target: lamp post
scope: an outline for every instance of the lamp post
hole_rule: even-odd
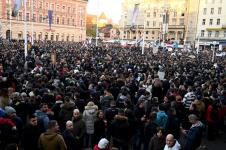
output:
[[[24,45],[25,59],[26,61],[27,53],[27,17],[26,12],[27,14],[27,10],[26,6],[27,8],[26,4],[26,0],[22,1],[24,2]]]
[[[98,33],[99,35],[98,30],[98,21],[99,7],[99,0],[97,0],[97,8],[96,21],[96,48],[98,45],[98,36],[99,38]]]

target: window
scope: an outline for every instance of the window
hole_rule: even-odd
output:
[[[176,25],[176,18],[173,18],[172,20],[172,24],[175,25]]]
[[[52,4],[51,7],[52,10],[54,10],[54,4]]]
[[[147,15],[147,17],[150,17],[150,12],[148,12]]]
[[[156,17],[156,12],[155,13],[154,11],[153,16]]]
[[[156,21],[153,21],[153,27],[157,26],[156,25]]]
[[[220,0],[220,2],[221,4],[223,0]]]
[[[36,14],[33,14],[33,19],[32,17],[33,20],[31,21],[36,22]]]
[[[39,22],[42,23],[43,18],[41,14],[39,16]]]
[[[72,23],[73,27],[75,24],[74,23],[74,19],[72,19]]]
[[[70,7],[68,7],[68,13],[70,13]]]
[[[26,15],[26,21],[29,21],[29,18],[30,16],[28,12]]]
[[[10,19],[10,12],[11,11],[7,10],[7,19]]]
[[[73,8],[73,13],[75,13],[75,8]]]
[[[39,2],[39,8],[42,9],[42,2]]]
[[[152,31],[152,34],[155,34],[155,31]]]
[[[184,16],[184,13],[182,13],[181,16]]]
[[[204,8],[203,11],[203,15],[206,15],[207,11],[207,8]]]
[[[49,5],[50,4],[46,3],[46,9],[49,9]]]
[[[59,21],[59,17],[57,17],[57,24],[59,24],[60,20]]]
[[[218,10],[218,14],[221,14],[222,10],[222,7],[219,7]]]
[[[219,37],[219,31],[215,31],[215,37]]]
[[[146,31],[146,35],[147,34],[150,32]]]
[[[65,6],[63,6],[62,9],[63,13],[65,10]]]
[[[217,25],[220,25],[220,19],[217,19]]]
[[[224,37],[226,37],[226,31],[224,31]]]
[[[67,25],[70,25],[70,18],[68,18],[67,21]]]
[[[208,37],[211,37],[212,35],[212,31],[208,31]]]
[[[202,25],[205,25],[206,21],[206,19],[203,19],[202,21]]]
[[[62,19],[62,23],[64,26],[64,16]]]
[[[60,7],[59,9],[59,5],[57,5],[57,11],[59,11]]]
[[[19,20],[22,21],[23,19],[22,12],[19,12]]]
[[[182,17],[180,20],[180,24],[179,22],[180,25],[184,25],[184,19]]]
[[[174,12],[174,17],[177,17],[177,12]]]
[[[201,37],[204,37],[205,33],[205,31],[203,30],[201,30]]]
[[[212,0],[212,4],[216,3],[215,2],[215,0]]]
[[[149,26],[150,22],[148,20],[146,25]]]
[[[210,25],[214,24],[213,23],[213,19],[210,19],[209,24]]]
[[[211,14],[214,14],[214,8],[211,8]]]

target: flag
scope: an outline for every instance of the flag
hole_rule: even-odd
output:
[[[48,15],[49,23],[50,31],[51,29],[53,19],[52,14],[53,16],[53,10],[48,10]]]
[[[139,4],[135,4],[132,16],[131,25],[131,30],[133,28],[136,22],[139,11]]]
[[[14,3],[14,4],[12,12],[12,17],[16,17],[18,13],[19,9],[20,11],[21,4],[21,0],[15,0]]]

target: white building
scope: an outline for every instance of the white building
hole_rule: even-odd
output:
[[[214,44],[218,45],[218,44],[222,46],[219,46],[225,48],[226,44],[226,0],[200,0],[200,4],[198,16],[198,23],[197,27],[196,40],[199,41],[197,44],[201,45],[201,48],[209,48]]]

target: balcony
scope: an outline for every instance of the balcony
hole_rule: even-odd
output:
[[[226,24],[223,24],[222,27],[222,29],[226,29]]]

